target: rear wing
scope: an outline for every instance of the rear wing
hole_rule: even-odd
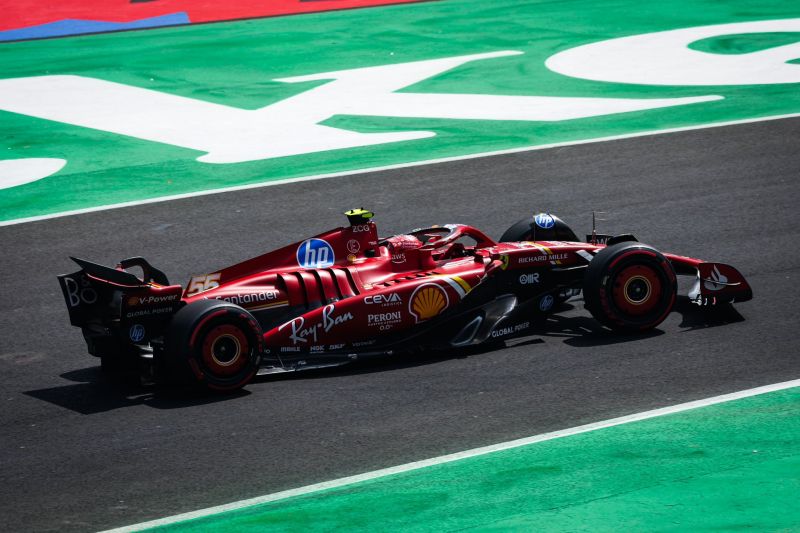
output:
[[[71,258],[82,268],[76,272],[57,276],[68,311],[71,325],[79,327],[95,329],[112,327],[125,332],[135,326],[138,333],[130,339],[135,342],[146,342],[163,328],[180,306],[182,289],[181,285],[169,285],[166,276],[141,258],[132,258],[122,261],[117,268],[112,268],[81,259]],[[135,266],[143,270],[141,278],[124,269]]]

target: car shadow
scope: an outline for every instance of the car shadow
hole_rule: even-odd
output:
[[[535,333],[544,337],[565,337],[564,343],[575,347],[590,347],[623,343],[660,336],[666,332],[658,328],[649,331],[626,334],[616,333],[604,327],[583,310],[583,301],[579,299],[562,304],[555,314],[549,316],[545,322],[538,325]],[[673,311],[682,317],[678,326],[683,332],[727,325],[746,320],[730,303],[712,307],[702,307],[695,304],[686,296],[678,296]]]
[[[260,375],[255,378],[253,382],[267,382],[287,380],[324,379],[340,376],[386,372],[434,364],[449,360],[466,358],[498,349],[503,347],[502,341],[491,345],[477,346],[448,350],[418,350],[411,352],[398,352],[392,355],[370,357],[337,366],[322,368],[306,369],[302,371]]]
[[[214,394],[183,387],[172,387],[143,384],[136,378],[109,375],[101,370],[99,365],[63,373],[59,376],[74,383],[55,387],[26,391],[26,395],[84,415],[91,415],[124,408],[144,405],[159,409],[177,409],[238,399],[249,395],[248,390],[241,390],[231,394]]]
[[[691,302],[688,297],[679,297],[674,311],[682,315],[682,320],[679,327],[686,331],[723,326],[744,321],[745,319],[736,309],[732,304],[726,304],[710,307],[701,307]]]
[[[614,332],[603,326],[589,315],[583,308],[582,300],[575,300],[560,304],[555,313],[548,316],[546,320],[537,324],[532,332],[545,338],[563,338],[565,344],[575,347],[583,347],[587,348],[632,342],[642,339],[656,337],[664,334],[664,331],[657,328],[649,331],[630,334],[622,334]]]
[[[527,336],[479,346],[437,351],[417,351],[360,360],[340,366],[257,376],[252,383],[263,383],[286,380],[331,379],[341,376],[385,372],[439,363],[449,360],[466,358],[508,347],[515,347],[547,343],[546,339],[562,339],[569,346],[585,348],[633,342],[663,335],[665,332],[657,328],[646,332],[622,335],[603,327],[583,310],[582,300],[578,299],[563,303],[545,320],[535,324]],[[250,395],[246,389],[229,394],[214,394],[183,387],[144,385],[136,380],[105,374],[98,365],[65,373],[60,375],[73,384],[29,391],[24,394],[82,414],[90,415],[129,407],[145,405],[157,409],[177,409],[225,401],[231,401]],[[678,326],[682,332],[721,326],[744,321],[744,317],[731,305],[704,308],[691,303],[687,297],[679,297],[673,310],[682,317]]]

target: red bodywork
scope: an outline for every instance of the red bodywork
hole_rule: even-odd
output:
[[[374,222],[370,222],[333,230],[210,274],[194,277],[182,297],[186,303],[213,298],[230,301],[248,310],[262,323],[265,348],[280,353],[327,351],[348,348],[366,348],[378,342],[381,336],[410,331],[421,324],[456,309],[469,294],[499,271],[518,280],[551,270],[565,271],[580,270],[603,245],[577,242],[536,242],[498,243],[471,226],[451,225],[426,231],[437,232],[423,244],[413,236],[406,235],[380,240]],[[698,303],[713,304],[716,299],[730,301],[749,293],[750,287],[734,267],[666,253],[678,273],[699,274],[697,294],[693,295]],[[311,241],[329,245],[314,248]]]
[[[343,364],[363,355],[384,354],[415,348],[452,348],[504,340],[526,334],[537,319],[546,316],[560,303],[586,289],[584,301],[594,317],[611,329],[643,330],[657,326],[675,305],[675,273],[695,277],[688,298],[702,307],[749,300],[753,293],[742,275],[729,265],[659,252],[628,235],[591,237],[585,244],[557,217],[542,213],[511,226],[499,243],[471,226],[454,224],[411,231],[407,234],[380,239],[369,212],[348,212],[350,224],[211,273],[192,277],[186,288],[168,283],[167,276],[140,257],[126,259],[115,269],[74,258],[82,270],[58,277],[72,324],[81,328],[90,353],[108,362],[123,359],[133,352],[160,365],[188,365],[198,382],[209,380],[209,387],[233,390],[248,382],[260,364],[264,373]],[[142,268],[141,278],[127,271],[132,267]],[[640,324],[619,316],[645,317]],[[227,360],[228,349],[242,356]],[[657,267],[648,262],[649,257],[658,258]]]

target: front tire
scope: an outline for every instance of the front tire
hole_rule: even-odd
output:
[[[261,355],[261,330],[255,319],[245,309],[227,302],[216,300],[201,300],[188,305],[180,310],[174,317],[166,337],[164,356],[170,373],[179,379],[209,390],[220,392],[230,392],[240,389],[253,379],[259,367]]]
[[[585,305],[596,320],[615,331],[629,333],[653,329],[666,319],[675,304],[677,293],[677,279],[671,263],[655,248],[635,242],[625,242],[606,247],[596,254],[590,263],[584,279],[584,293]]]

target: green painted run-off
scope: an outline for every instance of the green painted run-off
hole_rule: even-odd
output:
[[[555,53],[581,45],[618,37],[702,25],[800,17],[800,4],[783,0],[751,0],[579,1],[444,0],[435,2],[360,10],[5,44],[0,47],[0,78],[69,74],[106,80],[244,109],[258,109],[315,87],[321,82],[281,83],[275,79],[329,71],[507,50],[524,52],[520,55],[471,62],[410,87],[408,91],[500,95],[638,98],[675,98],[719,94],[725,99],[706,103],[556,122],[420,119],[336,115],[323,124],[358,132],[432,131],[432,138],[232,164],[198,163],[201,152],[91,129],[0,111],[0,160],[30,158],[61,158],[68,162],[57,174],[34,182],[0,190],[0,221],[103,205],[276,180],[523,147],[800,112],[797,84],[704,87],[650,86],[592,81],[564,76],[548,70],[543,62]],[[691,47],[714,54],[748,53],[793,42],[797,34],[727,36],[695,43]]]
[[[733,530],[784,531],[800,529],[800,389],[795,388],[503,451],[160,528],[171,531],[433,531],[491,530],[502,531],[729,531]]]

